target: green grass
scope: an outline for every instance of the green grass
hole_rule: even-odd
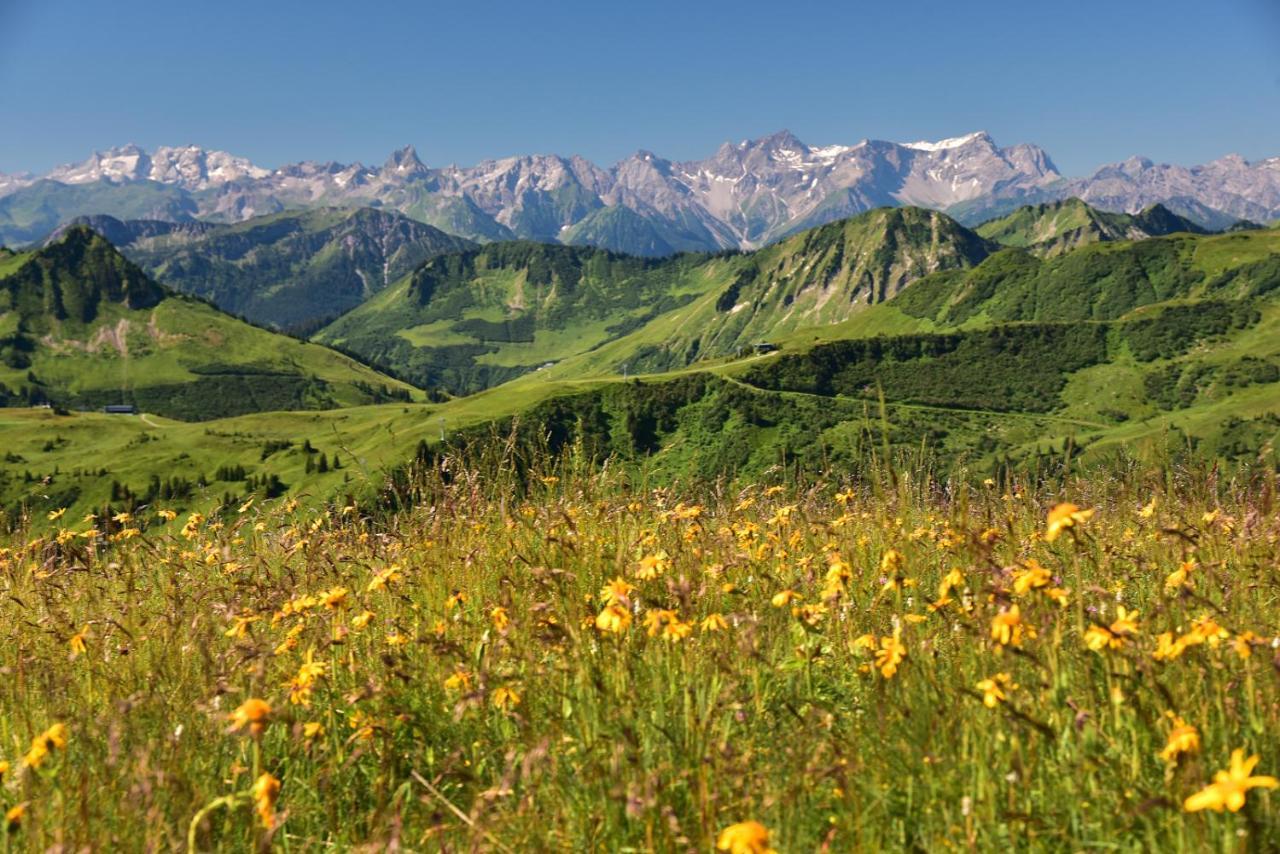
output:
[[[289,494],[319,501],[366,489],[441,433],[469,437],[519,424],[526,440],[550,431],[562,442],[576,436],[663,482],[724,472],[752,478],[778,464],[814,469],[855,464],[868,447],[930,448],[949,464],[984,472],[1072,456],[1096,460],[1129,443],[1161,448],[1174,441],[1237,464],[1265,452],[1280,405],[1280,385],[1258,378],[1280,362],[1280,307],[1273,299],[1240,300],[1258,284],[1231,284],[1208,293],[1211,276],[1270,258],[1274,235],[1257,232],[1209,237],[1185,236],[1094,246],[1048,261],[1000,252],[976,268],[926,277],[889,301],[861,308],[841,322],[771,335],[782,353],[738,359],[709,348],[690,361],[662,356],[707,332],[724,284],[765,255],[690,259],[662,288],[682,301],[629,331],[612,334],[604,326],[640,309],[618,306],[608,319],[584,317],[532,325],[532,340],[491,341],[470,358],[475,370],[507,371],[513,379],[477,394],[430,405],[351,406],[368,400],[359,367],[330,351],[253,330],[247,338],[219,338],[219,316],[200,304],[166,300],[154,309],[164,340],[130,320],[129,351],[144,360],[146,382],[179,383],[203,376],[191,371],[234,353],[238,370],[290,364],[327,384],[332,412],[249,415],[197,425],[96,419],[67,446],[30,448],[33,425],[13,415],[0,433],[21,448],[22,462],[3,463],[5,506],[48,509],[55,495],[73,495],[76,511],[102,506],[113,478],[139,496],[153,476],[179,471],[210,477],[220,466],[243,465],[257,477],[276,476]],[[513,303],[535,304],[568,280],[538,278],[537,265],[559,259],[521,244],[525,266],[516,270],[500,254],[472,254],[477,273],[445,280],[476,285],[462,316],[413,324],[397,315],[416,280],[408,278],[373,298],[364,309],[399,327],[404,337],[443,348],[500,325]],[[972,359],[919,354],[892,358],[854,377],[848,365],[833,365],[847,387],[828,389],[760,381],[761,373],[871,339],[888,348],[903,347],[921,335],[995,342],[996,350]],[[34,371],[70,388],[111,389],[125,383],[126,362],[107,347],[92,355],[66,348],[38,356]],[[1016,352],[1026,330],[1059,328],[1025,321],[1064,312],[1103,317],[1088,352],[1055,348],[1004,366],[1004,351]],[[180,506],[204,508],[260,489],[260,481],[193,490]],[[836,244],[807,235],[781,246],[762,269],[817,269],[796,255],[805,240],[825,252]],[[341,473],[308,471],[303,439],[353,461]],[[1086,302],[1048,286],[1070,273],[1090,296]],[[565,250],[589,271],[614,262],[594,251]],[[112,477],[66,473],[103,467],[85,461],[106,459]],[[296,448],[258,460],[262,448],[289,440]],[[1132,287],[1134,265],[1146,265],[1147,290]],[[637,262],[640,276],[670,269],[664,264]],[[23,383],[25,368],[0,375],[4,383]],[[108,306],[103,323],[130,319]],[[57,419],[38,422],[41,437],[55,424]],[[55,490],[38,482],[54,475]]]
[[[731,826],[759,821],[775,850],[1230,850],[1265,847],[1280,833],[1278,793],[1254,787],[1238,813],[1188,810],[1236,749],[1259,757],[1255,775],[1280,774],[1280,686],[1272,671],[1278,555],[1273,471],[1249,487],[1204,470],[1129,466],[1043,486],[1016,479],[983,486],[880,463],[858,480],[793,481],[780,472],[727,489],[707,481],[661,490],[592,468],[582,456],[510,455],[490,449],[407,480],[423,503],[373,517],[262,500],[214,519],[164,521],[150,508],[125,521],[60,519],[61,541],[14,536],[0,555],[0,618],[11,630],[0,659],[0,758],[9,762],[0,808],[26,807],[4,836],[9,849],[337,849],[628,851],[713,850]],[[1050,542],[1045,512],[1062,500],[1093,511]],[[68,737],[23,767],[31,743],[56,724]],[[232,716],[252,698],[269,709],[253,733]],[[253,784],[269,773],[279,796],[255,803]],[[1166,749],[1176,725],[1193,728],[1179,752]]]

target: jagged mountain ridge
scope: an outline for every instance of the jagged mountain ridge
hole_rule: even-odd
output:
[[[795,232],[884,205],[917,204],[941,208],[995,191],[1032,193],[1062,180],[1046,153],[1031,145],[1000,149],[985,132],[934,143],[865,142],[812,148],[785,131],[760,139],[724,144],[710,159],[676,162],[642,150],[606,170],[580,157],[540,155],[487,160],[470,167],[428,168],[410,145],[392,154],[382,166],[304,162],[268,171],[225,152],[204,151],[193,146],[158,149],[150,154],[133,145],[96,154],[81,164],[60,167],[38,180],[9,179],[0,197],[0,236],[14,242],[29,240],[50,215],[87,214],[233,222],[288,209],[323,205],[378,206],[395,209],[449,232],[480,240],[527,239],[596,245],[617,251],[648,255],[733,248],[750,249]],[[150,186],[181,194],[187,205],[168,198],[132,202],[126,215],[115,208],[124,187]],[[79,193],[70,203],[42,198],[38,206],[24,203],[32,192],[56,196],[58,186]]]
[[[946,140],[900,143],[866,140],[853,145],[810,146],[784,131],[758,139],[726,144],[703,160],[673,161],[643,150],[606,169],[577,156],[535,155],[486,160],[472,166],[428,167],[410,145],[392,154],[383,165],[302,162],[268,170],[231,154],[188,146],[145,151],[133,145],[96,154],[82,163],[60,167],[43,176],[0,175],[0,242],[30,242],[75,215],[105,213],[121,218],[196,219],[233,222],[289,209],[322,206],[373,206],[393,209],[454,234],[479,240],[525,239],[594,245],[622,252],[652,255],[731,248],[751,249],[805,229],[887,205],[914,205],[943,210],[971,225],[1026,204],[1078,197],[1104,210],[1134,214],[1158,202],[1206,227],[1224,228],[1240,217],[1265,222],[1280,216],[1280,157],[1252,163],[1234,155],[1197,167],[1171,166],[1137,158],[1103,167],[1087,178],[1065,179],[1042,149],[1028,144],[1000,147],[984,131]]]

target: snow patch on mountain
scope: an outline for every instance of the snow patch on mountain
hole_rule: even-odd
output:
[[[928,152],[936,152],[960,148],[981,139],[990,139],[986,131],[978,131],[964,136],[933,141],[920,141],[904,143],[899,143],[902,147],[914,150]]]

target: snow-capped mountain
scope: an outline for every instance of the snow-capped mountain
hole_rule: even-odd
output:
[[[160,147],[149,154],[137,146],[132,144],[102,152],[96,152],[84,162],[58,167],[43,177],[66,184],[83,184],[101,181],[120,182],[146,180],[175,185],[191,191],[201,190],[238,180],[266,178],[271,172],[253,165],[249,160],[221,151],[207,151],[197,146]]]
[[[1251,164],[1235,155],[1198,167],[1168,166],[1137,158],[1102,168],[1087,178],[1066,180],[1043,149],[1028,143],[1000,148],[985,131],[937,141],[894,142],[865,140],[849,145],[809,146],[787,130],[759,139],[724,144],[706,160],[675,162],[643,150],[606,169],[577,156],[536,155],[487,160],[471,166],[427,166],[410,145],[390,155],[382,165],[301,162],[268,170],[231,154],[190,145],[145,151],[134,144],[95,154],[83,162],[59,167],[44,176],[0,175],[0,242],[34,241],[74,215],[87,214],[161,218],[197,218],[229,222],[287,209],[320,206],[372,206],[397,210],[451,232],[479,239],[521,238],[594,244],[621,251],[657,254],[673,251],[755,247],[802,229],[881,206],[914,205],[944,210],[970,223],[1028,201],[1047,201],[1076,195],[1101,208],[1130,213],[1157,202],[1212,227],[1243,217],[1263,221],[1280,216],[1280,157]],[[9,204],[22,194],[39,192],[40,205]]]

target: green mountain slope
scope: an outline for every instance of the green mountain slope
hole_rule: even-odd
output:
[[[819,276],[821,252],[800,263],[800,243],[776,255],[691,256],[663,263],[568,247],[504,244],[437,258],[353,312],[368,315],[352,329],[384,330],[408,348],[395,356],[425,355],[421,369],[479,381],[497,358],[526,366],[534,352],[571,353],[546,370],[524,371],[502,384],[452,401],[357,407],[327,412],[250,414],[205,425],[14,410],[0,414],[0,440],[14,451],[0,466],[0,499],[8,506],[101,506],[112,478],[138,500],[162,487],[176,506],[203,507],[261,492],[272,476],[293,494],[321,497],[378,489],[387,470],[411,458],[421,443],[483,441],[495,431],[558,447],[573,442],[663,480],[734,473],[753,478],[797,467],[854,471],[885,454],[964,469],[979,478],[1009,465],[1050,470],[1069,459],[1097,460],[1122,451],[1163,460],[1198,452],[1227,461],[1275,460],[1280,431],[1280,230],[1253,230],[1223,235],[1190,235],[1093,244],[1047,259],[1021,249],[1002,249],[969,268],[944,269],[897,287],[897,295],[850,313],[841,322],[780,333],[781,352],[724,359],[680,358],[671,371],[635,377],[635,356],[642,347],[697,336],[728,284],[745,275],[788,268]],[[125,304],[155,299],[152,288],[123,269],[110,292]],[[153,484],[181,465],[205,474],[235,472],[206,486]],[[343,458],[342,472],[318,471],[310,447]],[[42,295],[70,318],[83,297]],[[83,469],[83,459],[109,460],[109,475]],[[809,246],[830,251],[845,242],[827,235]],[[657,298],[675,300],[652,318],[643,313]],[[867,226],[845,223],[835,233],[861,235]],[[398,323],[402,311],[415,311],[415,327]],[[596,325],[583,319],[597,309],[605,319]],[[628,359],[632,376],[624,379],[616,369]],[[622,317],[636,326],[609,329]],[[416,348],[406,335],[432,344]]]
[[[563,233],[561,240],[567,245],[595,246],[620,252],[624,246],[633,255],[661,257],[680,251],[662,232],[658,224],[623,206],[610,206],[592,212]]]
[[[346,209],[320,208],[257,217],[231,225],[137,221],[122,222],[108,217],[86,217],[73,222],[96,229],[154,277],[176,289],[208,299],[223,310],[246,318],[256,324],[278,328],[310,330],[354,307],[436,254],[465,250],[474,244],[396,213],[364,208]]]
[[[913,208],[882,209],[814,229],[750,254],[684,255],[658,261],[618,256],[599,250],[532,244],[497,245],[463,255],[441,257],[320,332],[315,340],[341,346],[418,383],[440,384],[456,392],[473,392],[553,363],[570,360],[574,370],[634,372],[674,369],[703,358],[727,356],[766,337],[797,329],[839,322],[894,295],[909,283],[936,271],[969,267],[981,261],[995,246],[939,213]]]
[[[675,213],[659,216],[645,216],[627,207],[616,205],[594,210],[560,235],[560,242],[571,245],[589,245],[617,252],[648,257],[662,257],[681,252],[701,252],[718,244],[717,238],[704,223],[687,213]]]
[[[699,256],[686,256],[662,262],[613,254],[600,249],[520,242],[493,244],[469,252],[436,258],[321,331],[315,340],[347,350],[423,385],[442,386],[458,394],[483,389],[600,345],[694,298],[707,287],[698,276]]]
[[[132,403],[144,411],[195,420],[273,409],[319,409],[409,398],[412,389],[333,351],[251,326],[193,298],[177,295],[155,282],[90,229],[75,226],[47,247],[0,261],[0,398],[8,405],[48,402],[63,406],[96,408],[108,403]]]
[[[1182,232],[1202,234],[1206,231],[1193,222],[1177,215],[1161,205],[1154,205],[1135,215],[1112,213],[1097,210],[1075,197],[1065,200],[1023,207],[1005,216],[982,223],[974,229],[977,233],[1004,246],[1026,248],[1044,257],[1051,257],[1091,243],[1121,240],[1136,240]]]
[[[1011,321],[1063,321],[1115,319],[1136,308],[1169,300],[1208,297],[1245,298],[1251,288],[1264,289],[1280,247],[1280,237],[1273,229],[1207,236],[1181,235],[1137,241],[1089,245],[1056,258],[1040,259],[1025,250],[1011,249],[995,254],[971,271],[941,273],[922,280],[895,302],[895,308],[911,316],[940,326]]]
[[[713,299],[703,300],[668,326],[649,330],[646,341],[630,359],[647,369],[672,369],[698,358],[726,356],[748,346],[797,330],[841,322],[870,306],[890,299],[914,281],[937,271],[968,268],[982,261],[995,247],[937,211],[906,207],[879,209],[845,220],[814,228],[723,265]]]

